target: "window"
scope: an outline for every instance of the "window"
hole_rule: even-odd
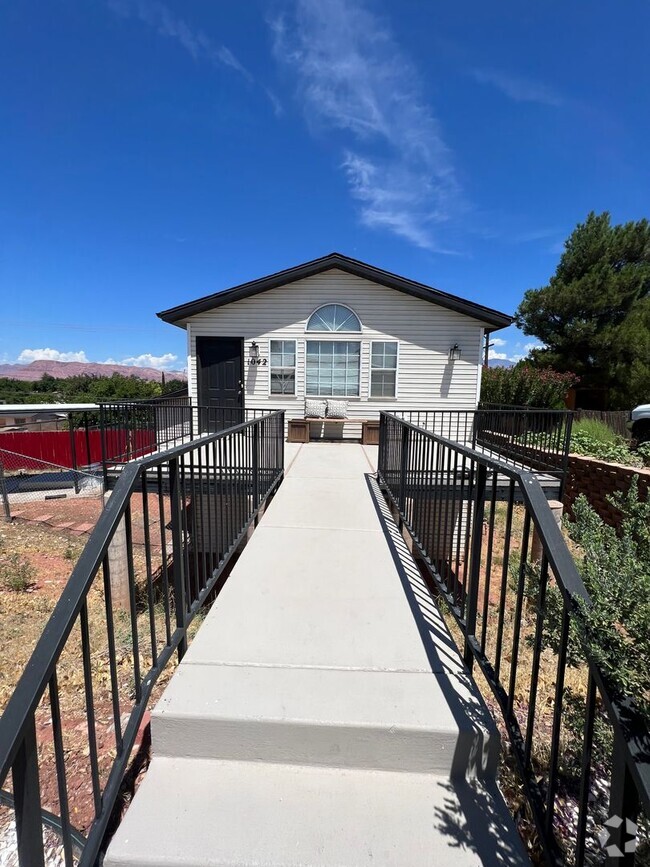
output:
[[[349,332],[361,332],[361,322],[353,311],[343,305],[335,304],[328,304],[315,311],[310,318],[307,324],[306,331]]]
[[[371,354],[371,374],[370,397],[396,397],[396,379],[398,346],[398,342],[377,341],[372,343]]]
[[[295,394],[296,343],[292,340],[270,340],[270,394]]]
[[[306,384],[306,394],[321,396],[359,396],[360,343],[351,341],[307,341]]]

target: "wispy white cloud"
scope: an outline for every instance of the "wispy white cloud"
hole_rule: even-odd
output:
[[[341,166],[346,175],[352,196],[359,202],[361,221],[370,227],[385,229],[422,248],[446,252],[440,237],[440,226],[458,212],[462,198],[451,155],[443,139],[439,124],[423,97],[416,69],[397,45],[387,24],[365,8],[359,0],[295,0],[292,13],[271,21],[275,57],[297,75],[297,91],[310,127],[314,133],[322,128],[341,132]]]
[[[534,229],[517,233],[512,238],[512,243],[526,243],[540,241],[557,236],[561,230],[556,227],[554,228],[550,228]]]
[[[39,349],[23,349],[17,359],[17,363],[22,364],[28,364],[34,361],[43,360],[48,360],[66,362],[80,362],[85,363],[89,360],[83,350],[66,352],[50,348],[43,348]]]
[[[281,101],[275,92],[269,88],[263,85],[263,89],[273,109],[275,116],[279,117],[284,114],[284,108]]]
[[[491,337],[489,342],[495,346],[502,346],[506,345],[507,341],[502,338],[496,337]]]
[[[563,105],[566,100],[562,96],[547,85],[529,78],[493,68],[472,68],[468,72],[478,83],[495,87],[507,97],[517,102],[532,102],[555,107]]]
[[[252,80],[251,74],[228,47],[211,39],[200,29],[193,26],[183,19],[177,16],[164,4],[158,0],[108,0],[108,6],[116,14],[124,18],[134,18],[149,26],[161,36],[175,40],[188,52],[195,61],[207,61],[216,66],[226,66],[241,74],[248,80]]]
[[[506,352],[498,352],[491,348],[488,351],[488,360],[511,360]]]

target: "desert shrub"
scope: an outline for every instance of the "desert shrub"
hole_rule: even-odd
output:
[[[571,540],[578,546],[577,565],[592,603],[588,606],[579,604],[577,615],[572,618],[568,660],[569,665],[576,667],[584,664],[584,645],[617,695],[633,697],[642,712],[650,722],[650,568],[650,502],[639,499],[638,480],[636,476],[627,494],[618,492],[607,499],[623,514],[620,535],[603,521],[582,494],[573,504],[574,521],[565,520],[565,528]],[[547,597],[547,626],[543,642],[558,652],[563,599],[556,587],[549,587]],[[581,720],[576,721],[576,735],[580,730]]]
[[[35,572],[29,561],[22,557],[17,553],[9,553],[0,552],[0,585],[4,589],[19,592],[24,592],[34,583]]]
[[[73,546],[69,541],[63,553],[64,559],[75,562],[78,558],[79,554],[77,550]]]
[[[625,440],[614,432],[603,422],[593,419],[585,419],[574,422],[572,429],[570,448],[572,452],[602,460],[641,468],[644,464],[644,455],[631,451]]]
[[[482,374],[481,395],[481,403],[559,409],[564,407],[564,400],[568,390],[578,382],[578,377],[571,373],[560,373],[551,369],[535,368],[527,364],[519,364],[511,368],[497,367],[484,369]]]
[[[575,522],[567,522],[568,535],[580,547],[579,570],[593,604],[584,610],[580,619],[584,624],[584,636],[594,658],[610,683],[621,693],[636,697],[640,707],[650,720],[650,572],[650,503],[639,499],[637,477],[626,494],[617,493],[608,498],[623,514],[620,536],[602,521],[584,497],[578,497],[573,507]]]

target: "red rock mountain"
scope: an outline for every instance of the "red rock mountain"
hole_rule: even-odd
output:
[[[46,360],[39,360],[26,364],[0,364],[0,376],[25,381],[37,381],[47,374],[57,379],[80,375],[101,376],[111,376],[114,372],[126,376],[131,376],[146,380],[161,381],[161,371],[153,368],[138,367],[115,364],[109,364],[73,362],[65,362]],[[174,379],[187,380],[186,372],[165,370],[165,377],[167,381]]]

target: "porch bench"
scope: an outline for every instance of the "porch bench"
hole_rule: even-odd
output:
[[[344,424],[349,422],[362,425],[362,444],[377,445],[379,441],[379,419],[370,419],[352,418],[304,417],[306,418],[289,419],[288,424],[288,442],[299,443],[306,443],[310,441],[310,430],[309,426],[311,423]]]

